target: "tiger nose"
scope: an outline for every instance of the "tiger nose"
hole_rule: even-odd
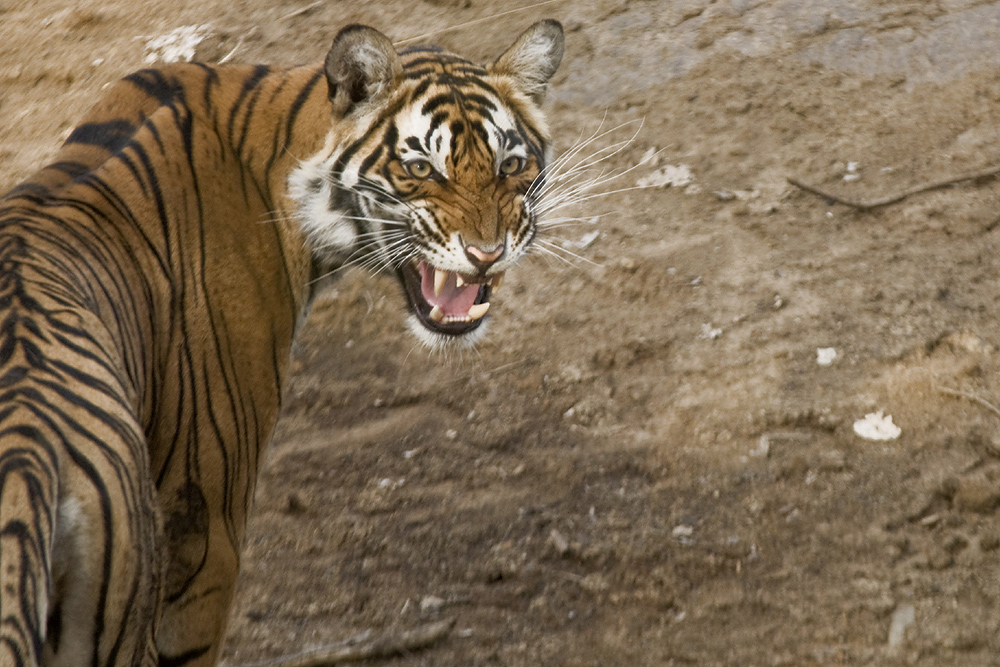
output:
[[[500,244],[494,248],[486,249],[470,244],[465,247],[467,256],[474,266],[480,269],[485,269],[498,260],[504,253],[506,249],[504,244]]]

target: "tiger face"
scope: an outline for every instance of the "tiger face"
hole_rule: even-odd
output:
[[[325,148],[291,173],[289,191],[315,254],[328,271],[349,263],[395,273],[406,297],[412,330],[430,347],[475,343],[481,334],[491,298],[507,270],[524,255],[536,232],[537,200],[549,155],[548,132],[539,108],[548,81],[555,72],[563,54],[563,32],[557,21],[543,21],[532,26],[493,64],[482,67],[435,48],[413,48],[397,54],[388,38],[371,28],[350,25],[337,35],[325,65],[335,123]]]

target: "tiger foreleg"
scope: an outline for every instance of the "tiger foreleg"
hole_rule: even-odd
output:
[[[194,565],[183,578],[177,576],[178,570],[168,577],[168,591],[157,638],[161,663],[186,667],[209,667],[216,664],[224,637],[239,567],[239,553],[229,540],[222,521],[210,522],[205,535],[203,557],[196,564],[188,560],[188,565]],[[194,536],[188,536],[188,549],[193,552]],[[176,556],[172,556],[171,568],[176,568]]]

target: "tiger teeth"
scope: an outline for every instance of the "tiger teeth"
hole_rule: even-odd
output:
[[[467,284],[462,277],[462,275],[458,273],[456,273],[456,284],[459,288],[463,287]]]
[[[434,321],[439,323],[443,321],[445,316],[443,310],[439,306],[435,305],[432,309],[429,315],[430,319]]]
[[[434,268],[434,295],[439,296],[447,281],[448,277],[448,273],[439,269]]]
[[[468,313],[469,319],[476,320],[484,316],[490,307],[490,302],[486,302],[474,305],[469,309]]]
[[[494,275],[491,282],[492,289],[495,290],[499,288],[503,281],[504,275],[503,271]]]

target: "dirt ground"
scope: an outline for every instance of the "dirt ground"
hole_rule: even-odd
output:
[[[420,349],[404,327],[401,296],[391,280],[350,273],[319,299],[295,352],[286,410],[262,476],[226,653],[230,664],[245,664],[371,631],[396,633],[439,618],[457,618],[456,630],[437,646],[395,659],[397,665],[996,665],[1000,659],[1000,413],[982,401],[1000,404],[1000,182],[987,178],[916,196],[866,213],[806,193],[785,182],[790,175],[850,197],[871,197],[1000,161],[1000,1],[927,0],[565,0],[502,16],[516,5],[495,0],[233,2],[0,1],[0,189],[6,189],[44,161],[105,84],[145,63],[148,39],[187,25],[210,25],[196,58],[291,64],[321,58],[340,25],[366,21],[400,40],[480,20],[429,39],[477,60],[493,58],[530,22],[551,15],[567,26],[567,56],[546,103],[560,151],[597,129],[629,124],[594,146],[637,135],[609,164],[625,174],[603,191],[690,174],[691,182],[608,194],[572,208],[585,222],[546,230],[543,238],[568,250],[561,259],[541,251],[508,277],[494,304],[492,334],[476,352],[444,357]],[[891,416],[901,436],[874,442],[855,435],[854,422],[877,410]],[[832,364],[818,364],[818,348],[835,348]]]

